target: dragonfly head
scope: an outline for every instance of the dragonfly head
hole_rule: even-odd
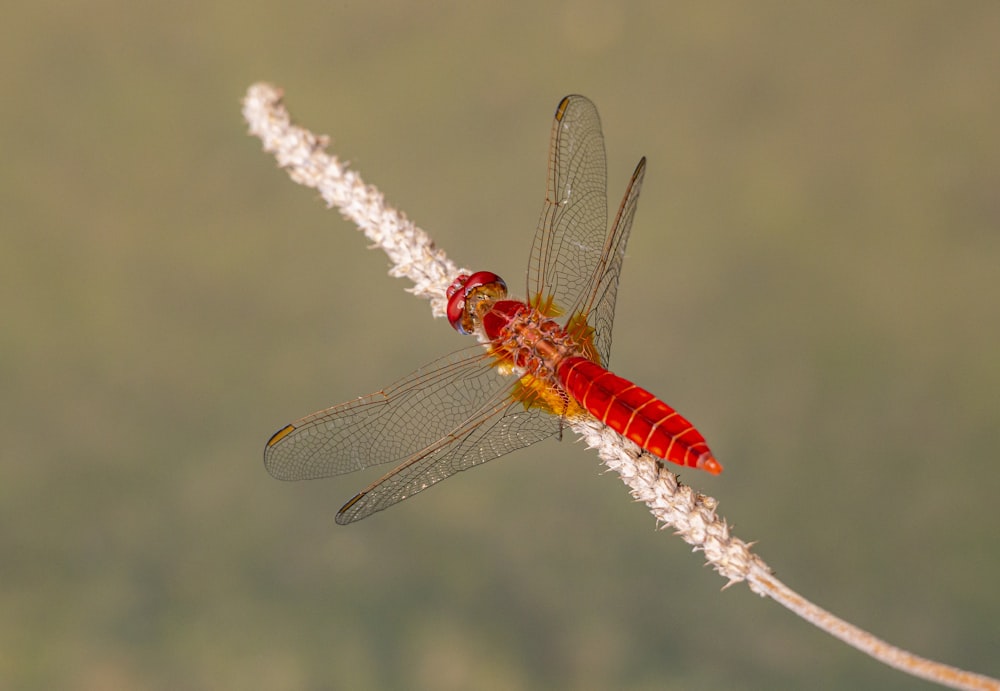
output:
[[[483,314],[493,302],[504,299],[507,295],[507,287],[502,278],[492,272],[480,271],[470,275],[460,274],[446,291],[448,299],[447,314],[450,323],[459,332],[466,335],[473,333]]]

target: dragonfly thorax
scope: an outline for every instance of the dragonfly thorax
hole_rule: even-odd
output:
[[[492,272],[480,271],[470,275],[464,274],[459,275],[447,290],[446,294],[448,298],[447,315],[450,323],[459,332],[466,335],[474,333],[476,327],[495,302],[507,297],[507,287],[502,278]]]
[[[555,320],[522,302],[509,300],[495,302],[482,320],[483,330],[491,342],[493,354],[502,361],[506,361],[535,377],[551,381],[554,386],[560,386],[553,376],[560,363],[568,357],[584,355],[584,351],[574,338]]]

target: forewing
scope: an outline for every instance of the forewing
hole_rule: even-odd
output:
[[[326,477],[351,472],[379,464],[402,461],[418,454],[469,423],[470,418],[509,394],[515,378],[502,376],[495,370],[493,357],[477,345],[459,351],[429,364],[383,390],[309,415],[286,426],[274,434],[266,445],[264,459],[267,470],[279,480],[298,480]]]
[[[571,95],[560,101],[553,123],[546,197],[535,238],[529,265],[528,294],[530,300],[552,297],[557,307],[565,311],[567,317],[577,313],[584,314],[594,331],[594,344],[603,364],[607,365],[610,358],[613,319],[618,284],[627,243],[646,167],[645,158],[641,159],[632,175],[610,232],[607,227],[607,196],[605,151],[599,116],[593,103],[583,96]]]
[[[556,111],[551,135],[546,196],[532,248],[528,276],[528,300],[552,296],[558,306],[566,311],[578,302],[603,253],[607,229],[607,197],[605,149],[599,116],[595,105],[583,96],[571,95],[561,101]]]

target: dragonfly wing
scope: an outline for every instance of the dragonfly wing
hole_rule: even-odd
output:
[[[351,472],[379,464],[400,461],[431,447],[441,439],[468,423],[470,414],[509,395],[514,379],[500,375],[493,365],[494,359],[477,344],[430,363],[384,390],[312,414],[285,426],[273,435],[265,447],[264,462],[271,475],[281,480],[299,480],[326,477]]]
[[[587,315],[589,325],[594,328],[594,344],[604,365],[607,366],[610,359],[613,320],[618,286],[627,243],[646,169],[646,160],[644,156],[637,165],[630,180],[600,258],[583,293],[579,311]]]
[[[550,146],[546,195],[530,257],[528,279],[528,300],[552,297],[559,308],[570,311],[578,302],[603,253],[607,231],[607,195],[605,150],[599,115],[594,104],[583,96],[571,95],[561,101],[554,117]]]
[[[470,416],[469,420],[435,443],[419,452],[354,497],[341,508],[336,517],[337,524],[346,524],[357,521],[406,499],[459,472],[476,466],[554,435],[560,429],[560,419],[536,409],[526,409],[520,402],[511,402],[509,395],[504,394],[485,404],[484,409]]]
[[[552,297],[559,308],[566,310],[567,316],[578,313],[586,315],[590,326],[594,328],[594,343],[604,365],[609,364],[612,326],[618,283],[627,243],[646,167],[644,158],[637,164],[609,233],[607,225],[606,159],[600,120],[595,105],[583,96],[573,95],[563,99],[557,108],[551,138],[547,191],[530,258],[528,291],[529,299]]]

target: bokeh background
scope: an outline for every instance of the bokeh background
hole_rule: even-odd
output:
[[[1000,4],[891,1],[879,4],[514,2],[64,3],[45,0],[7,7],[0,43],[0,233],[0,432],[0,687],[12,689],[908,689],[926,686],[866,658],[739,585],[729,589],[685,544],[664,532],[580,443],[549,441],[462,476],[353,527],[334,526],[335,509],[374,476],[285,484],[269,478],[261,462],[264,440],[293,418],[373,390],[466,343],[385,272],[386,260],[310,190],[295,186],[245,131],[239,99],[255,80],[279,83],[298,122],[334,138],[334,149],[422,226],[460,264],[497,271],[519,285],[541,203],[551,114],[560,96],[577,91],[595,100],[604,119],[613,207],[639,155],[650,162],[619,297],[613,368],[660,394],[701,426],[727,471],[717,478],[686,471],[683,479],[721,501],[721,511],[787,583],[823,606],[913,652],[997,676],[1000,657],[1000,464]]]

